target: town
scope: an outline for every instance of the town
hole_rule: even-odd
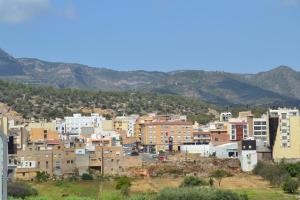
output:
[[[145,116],[131,115],[116,116],[112,119],[107,119],[97,112],[86,116],[78,113],[63,118],[50,121],[43,120],[33,121],[22,124],[15,124],[14,120],[10,120],[6,117],[1,118],[1,127],[3,132],[8,138],[8,156],[9,178],[13,179],[30,181],[34,180],[38,172],[46,172],[52,177],[63,178],[86,173],[90,170],[94,170],[98,175],[131,175],[133,168],[141,168],[152,163],[167,163],[171,160],[183,158],[181,162],[210,157],[238,160],[242,171],[247,172],[252,171],[259,161],[273,161],[278,163],[283,160],[287,162],[295,162],[300,160],[300,139],[298,133],[300,129],[300,117],[298,109],[280,108],[270,109],[257,119],[250,111],[239,112],[238,117],[233,117],[230,112],[221,112],[218,120],[203,125],[196,122],[194,124],[188,121],[186,116],[174,115],[158,115],[151,113]],[[144,173],[134,175],[149,175]]]

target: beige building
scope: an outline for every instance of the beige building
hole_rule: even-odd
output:
[[[114,129],[114,124],[113,120],[103,120],[102,123],[102,129],[105,131],[113,131]]]
[[[127,131],[128,129],[128,118],[125,116],[119,116],[115,118],[114,121],[114,130],[117,131]]]
[[[289,119],[284,120],[283,124],[285,122],[287,126],[288,124],[288,128],[283,126],[284,125],[280,124],[277,130],[275,141],[273,149],[273,158],[275,162],[278,162],[284,159],[291,161],[300,161],[300,117],[298,116],[290,116]]]
[[[41,128],[51,131],[56,131],[56,123],[55,121],[49,122],[45,121],[41,121],[39,122],[32,122],[27,125],[26,129],[29,131],[33,128]]]

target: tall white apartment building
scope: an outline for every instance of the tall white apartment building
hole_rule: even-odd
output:
[[[268,137],[269,133],[268,132],[269,130],[268,119],[267,115],[263,115],[259,118],[253,118],[253,135],[254,139],[258,141],[262,141],[265,144],[269,143],[268,142]]]
[[[127,137],[132,137],[134,136],[135,126],[137,120],[139,116],[137,115],[132,115],[128,116],[128,124]]]
[[[299,116],[299,110],[297,109],[281,108],[277,108],[279,109],[270,109],[269,112],[270,117],[278,117],[278,127],[280,135],[277,135],[275,140],[280,139],[280,147],[290,147],[291,143],[290,138],[290,124],[289,117],[294,116]]]
[[[89,127],[98,128],[102,129],[102,123],[105,118],[96,113],[92,113],[91,116],[83,116],[80,114],[73,114],[73,116],[71,117],[65,117],[65,132],[69,134],[70,135],[80,135],[81,133],[81,128],[85,127]]]

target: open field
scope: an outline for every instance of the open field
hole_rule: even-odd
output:
[[[95,181],[83,181],[69,182],[67,181],[60,184],[53,182],[34,184],[32,185],[38,189],[40,197],[46,197],[50,200],[63,200],[70,196],[87,197],[92,199],[96,199],[99,197],[102,199],[122,199],[120,193],[114,189],[115,185],[114,181],[103,182],[102,189],[98,181],[94,180]],[[222,179],[221,188],[225,189],[229,189],[239,193],[246,193],[249,197],[250,200],[266,200],[270,199],[275,200],[295,200],[297,196],[284,193],[280,188],[274,188],[270,186],[268,182],[257,176],[244,174],[240,174],[235,176]],[[182,178],[147,178],[134,180],[131,189],[131,196],[140,193],[154,193],[166,187],[178,187],[182,181]]]

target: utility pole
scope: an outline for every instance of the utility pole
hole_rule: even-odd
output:
[[[102,199],[103,193],[103,185],[102,181],[104,181],[104,159],[103,146],[101,146],[101,176],[99,178],[99,187],[98,200]]]

